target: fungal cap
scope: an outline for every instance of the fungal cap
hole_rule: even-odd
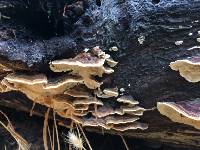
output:
[[[114,70],[113,69],[108,67],[104,67],[104,71],[106,74],[110,74],[114,72]]]
[[[113,97],[114,96],[110,96],[102,93],[102,94],[97,93],[97,97],[102,98],[106,98],[104,99],[109,98]]]
[[[64,72],[71,71],[70,74],[74,75],[78,75],[82,77],[86,86],[91,89],[95,89],[98,87],[100,87],[101,83],[98,82],[92,77],[97,76],[102,77],[103,73],[110,74],[114,72],[114,70],[110,68],[107,68],[103,66],[105,62],[105,58],[100,58],[90,53],[83,53],[78,55],[74,58],[66,59],[53,61],[50,63],[50,67],[52,71],[57,72]]]
[[[118,116],[114,115],[116,116],[108,116],[105,118],[106,122],[106,124],[123,124],[133,122],[139,119],[139,117],[127,116]]]
[[[114,52],[118,51],[118,47],[116,46],[114,46],[110,48],[109,51],[116,51]]]
[[[111,67],[114,67],[119,63],[115,61],[111,58],[107,58],[106,60],[107,64]]]
[[[105,106],[103,106],[99,108],[97,109],[99,110],[92,112],[93,115],[99,118],[105,117],[111,115],[116,114],[121,115],[125,114],[124,113],[122,109],[114,109],[111,107]]]
[[[130,130],[134,130],[139,129],[144,130],[148,128],[148,125],[144,123],[141,123],[136,121],[132,123],[122,124],[116,125],[112,128],[115,130],[123,132],[123,131]]]
[[[122,96],[116,100],[119,102],[126,103],[133,105],[135,105],[139,104],[139,102],[135,100],[134,99],[132,96]]]
[[[73,103],[74,107],[76,105],[82,105],[80,104],[85,105],[95,104],[98,105],[103,105],[103,102],[99,100],[95,100],[91,98],[77,98]]]
[[[119,95],[118,90],[118,88],[107,88],[103,90],[103,94],[104,93],[109,96],[113,97],[117,97]]]
[[[138,106],[130,107],[132,106],[121,106],[121,108],[122,108],[124,112],[130,112],[143,111],[143,113],[146,109],[143,108]]]
[[[47,83],[47,79],[45,75],[42,74],[29,76],[27,75],[20,75],[12,73],[13,74],[10,74],[3,78],[6,79],[8,82],[13,83],[24,83],[29,85],[40,84],[45,84]]]
[[[109,98],[114,96],[110,96],[105,94],[99,89],[98,90],[94,90],[96,91],[94,92],[97,97],[102,98]]]
[[[55,72],[62,72],[73,70],[81,67],[88,68],[92,67],[93,68],[98,67],[96,68],[101,67],[102,67],[105,61],[105,59],[101,59],[97,57],[92,55],[89,53],[83,53],[78,55],[74,58],[60,60],[56,60],[51,62],[50,65],[51,70]]]
[[[85,119],[84,118],[83,126],[87,126],[98,127],[99,126],[104,128],[108,130],[112,127],[108,125],[107,126],[104,119],[97,118],[91,117],[93,118]]]
[[[66,67],[66,71],[70,71],[71,70],[69,66],[73,66],[86,67],[100,67],[104,64],[104,60],[103,59],[99,59],[93,62],[91,60],[90,62],[76,61],[78,60],[74,61],[71,59],[64,59],[62,60],[57,60],[53,61],[50,63],[50,67],[52,70],[53,71],[58,72],[62,72],[62,70],[58,71],[60,70],[56,70],[56,66],[61,67],[63,66],[63,68]],[[68,68],[70,69],[67,69]]]
[[[179,71],[180,75],[186,79],[187,81],[192,82],[199,82],[200,80],[200,57],[194,57],[188,60],[178,60],[174,62],[171,62],[170,65],[171,69],[177,71]]]
[[[144,112],[145,111],[139,110],[137,111],[129,111],[124,113],[137,116],[142,116]]]
[[[174,103],[176,102],[158,102],[157,104],[157,108],[160,113],[166,116],[172,120],[172,121],[181,123],[185,124],[190,125],[198,129],[200,129],[200,111],[199,109],[200,105],[199,100],[195,101],[191,101],[181,102]]]
[[[66,90],[67,89],[71,88],[78,84],[82,84],[83,83],[83,79],[82,78],[72,77],[67,77],[63,79],[62,80],[50,83],[44,85],[44,89],[54,89],[64,86]]]

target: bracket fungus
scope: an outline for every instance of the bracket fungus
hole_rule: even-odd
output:
[[[111,97],[117,97],[119,95],[118,88],[107,88],[103,90],[103,93],[108,96]]]
[[[142,123],[135,121],[136,122],[126,124],[124,125],[120,125],[122,124],[113,127],[114,130],[121,131],[122,132],[128,130],[133,130],[137,129],[146,130],[148,127],[148,125],[144,123]]]
[[[86,86],[91,89],[95,89],[101,85],[102,83],[96,81],[94,78],[96,76],[102,77],[103,74],[110,74],[114,72],[114,70],[108,67],[104,67],[105,60],[111,56],[107,55],[99,49],[96,46],[91,53],[82,53],[73,58],[60,60],[53,61],[50,63],[50,67],[52,71],[57,72],[70,72],[70,74],[77,75],[81,76],[83,79]]]
[[[174,62],[171,62],[170,65],[171,69],[177,71],[179,71],[180,75],[186,79],[187,81],[192,82],[199,82],[200,80],[200,57],[193,57],[189,59],[178,60]]]
[[[119,102],[126,103],[130,105],[136,105],[140,103],[138,101],[134,100],[132,96],[122,96],[118,98],[117,101]]]
[[[106,59],[107,64],[111,67],[114,67],[119,63],[115,61],[111,58],[107,58],[109,59]]]
[[[200,104],[199,99],[195,99],[197,100],[189,101],[171,102],[158,102],[157,104],[157,108],[161,114],[166,116],[172,120],[172,121],[176,122],[181,123],[195,127],[196,129],[200,129]]]
[[[31,100],[35,103],[38,103],[54,110],[61,117],[69,119],[74,122],[79,123],[83,126],[102,127],[106,129],[113,129],[119,131],[125,131],[131,129],[146,129],[148,124],[138,123],[139,118],[146,109],[136,106],[139,102],[134,100],[131,96],[125,96],[118,98],[119,93],[117,88],[106,88],[102,91],[100,86],[102,83],[95,80],[95,76],[102,77],[103,74],[109,74],[114,72],[114,70],[105,66],[104,65],[107,60],[112,68],[118,63],[113,61],[109,60],[110,56],[104,52],[98,47],[94,47],[89,53],[88,51],[80,54],[73,58],[51,61],[50,66],[51,70],[55,72],[66,72],[64,76],[63,75],[53,79],[47,79],[46,75],[42,74],[36,74],[36,75],[13,73],[7,75],[0,83],[0,92],[18,91],[23,93]],[[118,108],[114,108],[114,106],[108,104],[107,98],[111,98],[111,96],[114,105],[118,106]]]

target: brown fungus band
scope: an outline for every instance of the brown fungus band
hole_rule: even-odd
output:
[[[53,72],[66,72],[65,76],[61,76],[52,80],[47,78],[46,75],[42,74],[35,75],[14,73],[7,75],[0,83],[0,92],[18,91],[23,93],[31,100],[35,103],[37,103],[53,109],[58,115],[64,118],[67,118],[74,122],[79,123],[83,126],[102,127],[105,129],[113,129],[119,131],[124,131],[134,129],[147,129],[147,124],[141,123],[138,122],[140,116],[142,116],[145,109],[138,106],[139,102],[135,100],[130,96],[117,97],[119,96],[118,88],[106,88],[101,91],[101,82],[95,80],[95,76],[101,77],[105,74],[110,74],[115,71],[109,67],[113,67],[117,64],[109,55],[102,51],[99,47],[95,47],[89,52],[82,53],[73,58],[53,61],[50,63],[50,67]],[[118,108],[114,108],[107,103],[111,100],[118,106]]]

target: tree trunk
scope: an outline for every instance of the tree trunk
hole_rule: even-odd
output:
[[[0,77],[2,78],[12,71],[18,72],[43,73],[52,78],[55,75],[49,69],[49,62],[56,59],[61,59],[73,57],[86,48],[91,48],[97,45],[109,53],[115,60],[119,62],[113,75],[109,77],[110,87],[125,88],[125,94],[131,95],[140,102],[144,108],[150,108],[155,107],[158,101],[171,101],[175,102],[189,100],[200,97],[199,93],[200,83],[191,83],[187,81],[178,74],[170,69],[169,64],[176,60],[199,55],[198,43],[197,39],[200,28],[199,14],[200,12],[200,2],[192,0],[176,0],[172,1],[166,0],[103,0],[96,1],[84,0],[81,6],[76,2],[67,2],[66,7],[71,11],[66,11],[63,18],[63,10],[65,6],[64,0],[55,1],[49,0],[43,2],[39,0],[35,1],[25,1],[13,0],[12,2],[5,0],[0,3],[1,16],[0,29],[0,62],[4,67],[0,72]],[[147,139],[169,143],[198,147],[200,144],[200,131],[194,128],[183,124],[178,124],[163,116],[157,110],[145,112],[140,120],[149,124],[149,128],[143,131],[139,130],[128,132],[122,134],[132,137]],[[32,106],[31,101],[21,94],[15,92],[0,94],[0,105],[10,108],[28,112]],[[117,46],[119,50],[115,53],[109,52],[108,49],[113,46]],[[43,115],[45,108],[35,110],[36,115]],[[176,41],[184,41],[180,44]],[[108,131],[113,133],[115,131]]]

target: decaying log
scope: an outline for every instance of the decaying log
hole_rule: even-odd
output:
[[[199,98],[200,96],[199,92],[200,86],[199,82],[195,83],[189,82],[179,75],[179,73],[170,69],[170,63],[179,60],[185,60],[189,57],[195,57],[199,55],[199,38],[200,22],[199,18],[200,8],[200,2],[192,0],[173,0],[175,1],[163,0],[158,1],[152,0],[102,0],[96,4],[95,1],[85,0],[83,5],[81,5],[82,10],[80,14],[70,9],[80,5],[76,3],[65,4],[62,0],[58,1],[54,7],[42,7],[40,0],[26,2],[15,0],[11,2],[5,0],[0,3],[1,14],[11,18],[2,17],[0,21],[0,75],[1,79],[11,72],[17,72],[33,74],[42,73],[52,78],[59,75],[50,71],[49,66],[49,62],[58,59],[67,59],[75,56],[86,48],[91,48],[98,45],[105,51],[111,55],[114,60],[118,62],[115,71],[112,75],[105,79],[106,84],[108,88],[117,87],[126,95],[132,95],[145,108],[149,109],[156,106],[157,102],[171,102],[186,101]],[[134,130],[130,132],[123,132],[123,134],[128,136],[146,139],[151,139],[168,143],[196,146],[200,146],[200,131],[190,126],[175,122],[163,116],[157,110],[145,112],[140,121],[149,123],[149,128],[143,131],[139,130]],[[1,100],[0,105],[25,111],[29,111],[33,105],[25,96],[18,93],[4,93],[0,95]],[[70,12],[65,12],[64,16],[59,10],[63,11],[64,7],[69,7]],[[108,50],[115,45],[119,50],[115,52]],[[61,23],[63,31],[58,31]],[[35,109],[37,115],[41,114],[39,110]],[[54,10],[48,15],[48,9]],[[49,0],[45,3],[51,4]],[[74,14],[71,17],[68,13]],[[19,16],[21,15],[26,16],[25,18]],[[50,24],[47,19],[50,18]]]

